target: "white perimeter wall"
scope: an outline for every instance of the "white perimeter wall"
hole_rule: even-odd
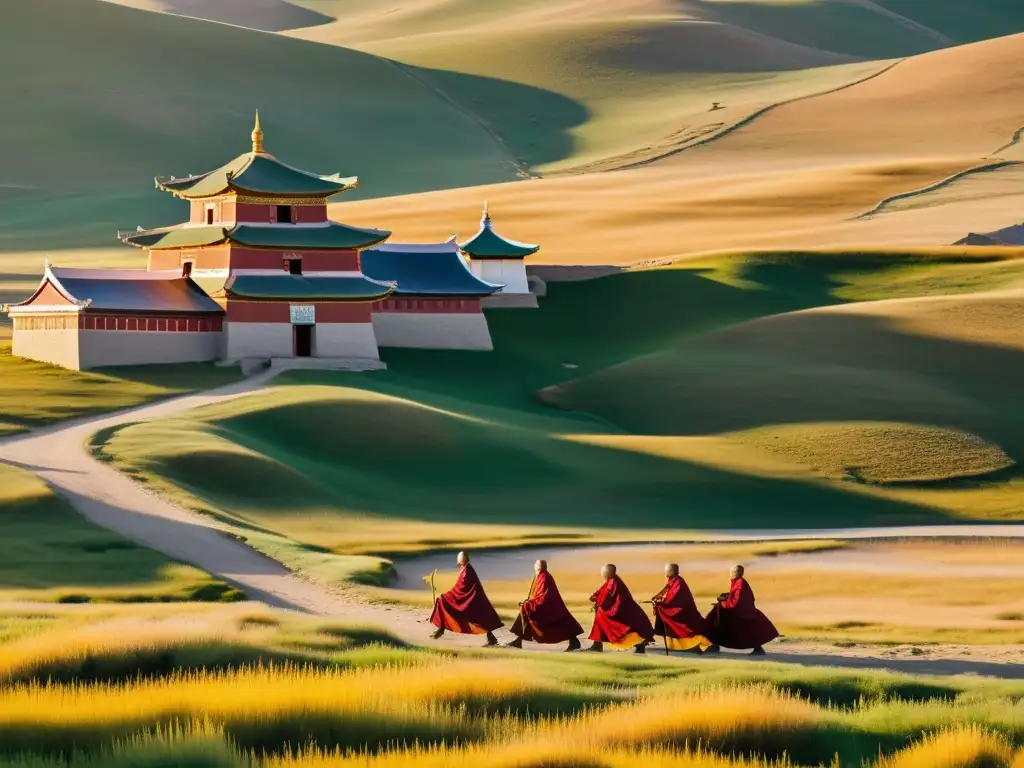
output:
[[[237,360],[250,358],[267,359],[278,357],[292,358],[294,352],[292,326],[287,323],[265,323],[227,322],[225,326],[225,339],[224,358],[228,360]]]
[[[506,286],[500,294],[525,293],[530,293],[524,260],[509,260],[487,259],[485,260],[472,260],[470,264],[472,272],[479,278],[487,282]]]
[[[226,343],[224,357],[229,360],[287,358],[294,358],[293,325],[286,323],[246,323],[234,322],[225,324]],[[322,358],[350,358],[380,360],[373,323],[318,323],[315,327],[312,356]]]
[[[379,360],[378,342],[375,332],[375,326],[371,323],[318,323],[315,330],[313,354],[319,358],[343,358]]]
[[[373,325],[380,346],[434,349],[477,350],[491,351],[493,346],[486,319],[483,313],[440,314],[436,313],[383,312],[373,314]]]
[[[78,328],[64,330],[25,330],[17,329],[13,332],[12,343],[12,353],[15,356],[49,363],[75,370],[80,369]]]
[[[82,370],[103,367],[213,361],[220,357],[222,334],[217,332],[198,333],[107,331],[80,330],[79,334],[80,366]]]

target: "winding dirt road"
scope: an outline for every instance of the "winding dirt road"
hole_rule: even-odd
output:
[[[90,455],[86,445],[89,437],[100,430],[129,423],[168,417],[199,407],[245,396],[265,387],[275,372],[265,372],[232,385],[202,393],[188,395],[111,414],[75,420],[35,432],[0,440],[0,461],[35,473],[91,522],[182,562],[189,563],[245,591],[250,597],[276,607],[334,617],[355,623],[383,627],[407,642],[421,643],[429,633],[423,612],[403,607],[365,603],[353,595],[335,594],[288,571],[281,565],[216,529],[211,521],[174,506]],[[834,648],[794,643],[774,648],[771,660],[799,664],[883,669],[924,674],[974,674],[1024,679],[1024,665],[954,657],[962,652],[952,648],[945,657],[903,658],[883,655],[854,655]],[[698,537],[703,541],[818,538],[837,539],[922,536],[993,537],[1024,538],[1024,525],[958,525],[926,528],[793,531],[703,532]],[[480,638],[448,636],[443,642],[446,646],[473,647]]]

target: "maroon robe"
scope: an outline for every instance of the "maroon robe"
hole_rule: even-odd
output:
[[[596,604],[596,613],[593,628],[589,636],[592,641],[605,643],[622,648],[627,648],[653,639],[653,628],[645,612],[635,601],[623,581],[616,575],[607,580],[603,586],[590,598]]]
[[[770,620],[755,606],[754,592],[744,578],[738,578],[731,581],[729,593],[711,611],[707,616],[710,632],[710,640],[723,647],[735,649],[751,649],[759,647],[778,637],[779,633]]]
[[[706,638],[711,634],[706,620],[697,607],[689,587],[681,576],[675,575],[668,580],[659,602],[655,602],[654,609],[656,618],[654,634],[665,637],[667,647],[687,649],[701,645],[699,638]],[[672,644],[673,639],[685,642]]]
[[[503,624],[488,599],[480,581],[472,565],[467,563],[462,569],[453,588],[437,598],[431,620],[434,625],[441,629],[464,634],[482,634],[500,628]]]
[[[583,629],[566,607],[553,578],[547,571],[541,571],[537,575],[531,594],[531,598],[523,603],[520,614],[511,630],[513,634],[526,640],[531,640],[541,644],[559,643],[578,636],[583,633]]]

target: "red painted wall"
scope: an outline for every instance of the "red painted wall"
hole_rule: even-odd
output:
[[[480,300],[475,298],[469,299],[388,299],[375,305],[373,311],[377,313],[410,313],[433,314],[467,314],[480,313],[482,309]]]
[[[175,250],[151,250],[149,260],[149,271],[172,270],[180,270],[185,261],[193,261],[193,270],[202,269],[227,269],[230,264],[230,244],[226,243],[199,249]]]
[[[259,223],[277,222],[277,204],[272,204],[238,202],[231,205],[232,209],[230,219],[225,208],[224,221]],[[326,204],[304,204],[300,205],[292,205],[292,218],[291,223],[318,223],[327,221],[327,209]],[[288,204],[287,201],[282,200],[282,205]]]
[[[290,302],[261,302],[243,301],[231,299],[226,304],[227,322],[278,323],[290,324]],[[314,303],[316,323],[368,323],[372,321],[372,302],[331,302],[329,303]]]
[[[360,269],[358,252],[354,250],[331,251],[315,250],[254,249],[232,244],[230,248],[230,265],[233,270],[260,269],[279,269],[286,272],[287,266],[286,262],[292,254],[297,254],[302,260],[304,272],[337,271],[356,271]]]
[[[222,332],[224,319],[220,316],[180,316],[166,315],[162,316],[120,315],[84,313],[79,316],[79,328],[83,330],[149,332]]]

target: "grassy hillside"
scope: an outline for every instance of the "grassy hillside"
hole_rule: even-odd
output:
[[[163,422],[134,424],[104,437],[102,451],[118,465],[244,533],[258,548],[274,535],[327,554],[346,555],[585,536],[612,539],[698,528],[929,523],[954,517],[1015,519],[1024,423],[1016,400],[1020,354],[1014,296],[931,300],[892,321],[880,308],[919,304],[845,304],[854,300],[968,291],[1020,279],[1022,261],[954,252],[927,255],[866,253],[734,254],[663,270],[636,271],[577,283],[552,283],[539,311],[491,312],[489,318],[496,348],[494,354],[385,350],[389,370],[374,375],[292,373],[272,391]],[[756,328],[788,323],[786,333],[756,333]],[[982,476],[982,485],[960,487],[953,480]],[[959,321],[944,331],[941,318],[956,312]],[[564,413],[537,402],[536,391]]]
[[[891,213],[866,219],[857,218],[891,195],[920,189],[990,160],[993,154],[1016,160],[1016,147],[1005,149],[1023,122],[1016,105],[1024,89],[1024,67],[1018,54],[1021,35],[936,52],[906,60],[874,78],[833,93],[779,106],[714,142],[678,154],[676,140],[644,145],[663,160],[622,172],[542,179],[531,183],[432,193],[414,197],[365,201],[337,206],[333,215],[377,218],[389,221],[401,238],[445,238],[451,221],[468,231],[481,196],[490,199],[498,226],[511,231],[509,235],[543,244],[537,260],[551,263],[625,264],[729,248],[797,248],[805,246],[921,245],[953,243],[970,231],[987,231],[1018,222],[1024,193],[1012,183],[1013,172],[980,174],[893,208]]]
[[[0,520],[4,533],[0,540],[0,597],[4,600],[32,600],[77,603],[95,601],[104,602],[218,600],[240,599],[241,593],[189,566],[174,563],[154,552],[88,523],[48,489],[44,483],[27,472],[0,463]]]
[[[470,116],[460,112],[393,64],[365,53],[221,25],[136,10],[96,0],[40,0],[6,7],[0,33],[0,67],[23,73],[3,86],[4,119],[0,125],[0,147],[5,147],[0,182],[4,226],[0,250],[75,247],[113,243],[116,230],[176,222],[185,217],[182,205],[152,187],[152,176],[208,171],[248,149],[254,109],[261,108],[268,149],[290,163],[317,171],[359,174],[364,182],[357,195],[382,195],[514,179],[516,170],[498,143]],[[505,83],[506,95],[519,99],[527,87]]]
[[[121,368],[110,372],[78,372],[12,356],[10,342],[0,340],[0,436],[44,426],[66,419],[112,411],[139,405],[158,399],[228,384],[241,377],[237,367],[217,367],[211,364],[185,364]]]

